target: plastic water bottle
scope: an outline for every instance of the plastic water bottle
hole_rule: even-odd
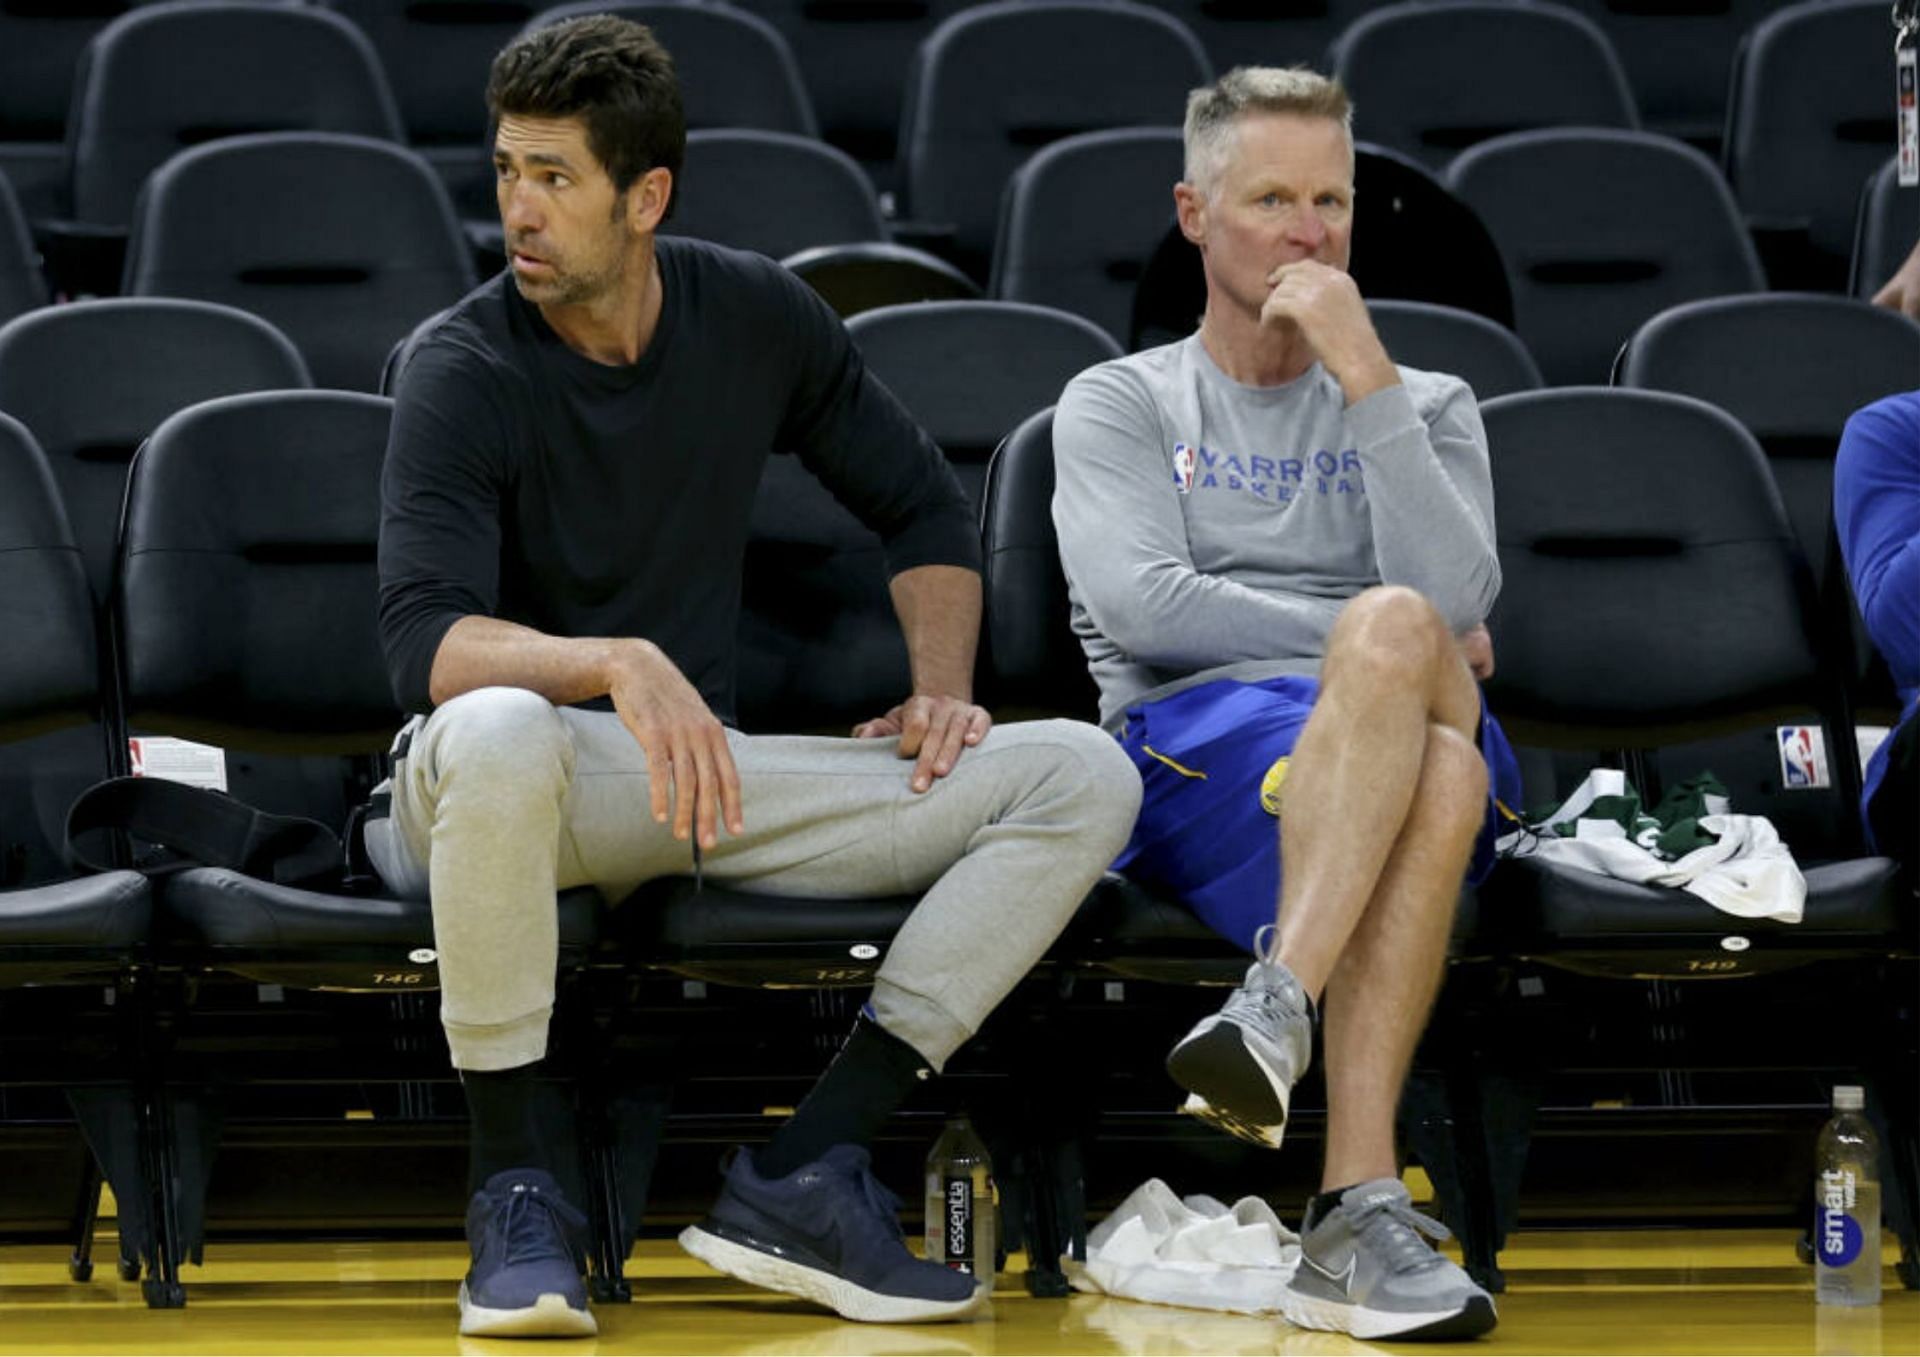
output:
[[[1878,1304],[1881,1298],[1881,1276],[1879,1151],[1875,1134],[1863,1113],[1864,1093],[1859,1086],[1836,1086],[1833,1095],[1834,1114],[1819,1133],[1816,1155],[1815,1212],[1813,1235],[1817,1302],[1823,1305],[1866,1306]]]
[[[992,1282],[996,1263],[996,1193],[988,1151],[966,1118],[949,1119],[926,1161],[926,1257],[954,1269]]]

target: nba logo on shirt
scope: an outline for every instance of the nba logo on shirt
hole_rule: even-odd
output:
[[[1175,443],[1172,452],[1172,462],[1174,482],[1179,493],[1183,495],[1190,493],[1195,473],[1195,459],[1193,449],[1185,443]]]
[[[1782,786],[1788,790],[1808,790],[1824,788],[1830,785],[1823,731],[1816,726],[1781,726],[1776,731],[1780,755]]]

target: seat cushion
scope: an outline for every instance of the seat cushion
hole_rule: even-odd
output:
[[[195,868],[165,879],[161,896],[165,932],[171,943],[189,953],[204,950],[214,965],[259,981],[308,988],[389,990],[437,988],[437,970],[431,909],[427,901],[321,893],[279,885],[223,868]],[[562,965],[581,963],[598,942],[601,901],[597,890],[581,887],[558,895]]]
[[[757,987],[850,987],[870,984],[894,935],[920,900],[916,895],[868,899],[775,897],[672,876],[646,883],[615,910],[608,925],[613,938],[640,961],[685,976],[720,984]]]
[[[118,969],[151,934],[151,894],[146,879],[133,871],[118,871],[0,893],[0,984],[43,983],[71,975]]]
[[[1687,976],[1756,974],[1822,958],[1912,948],[1914,921],[1911,907],[1904,907],[1897,865],[1887,858],[1863,858],[1802,866],[1808,889],[1802,922],[1795,924],[1733,916],[1680,889],[1644,886],[1534,858],[1503,862],[1484,886],[1483,924],[1488,933],[1513,952],[1588,973]]]

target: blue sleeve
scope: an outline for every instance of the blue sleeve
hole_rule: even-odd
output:
[[[1841,440],[1835,470],[1834,497],[1835,522],[1849,577],[1871,639],[1886,659],[1903,697],[1910,699],[1920,682],[1920,390],[1893,396],[1863,408],[1849,420]]]

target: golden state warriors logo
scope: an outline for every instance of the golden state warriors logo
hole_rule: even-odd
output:
[[[1172,465],[1174,482],[1179,493],[1185,495],[1189,493],[1192,487],[1195,475],[1195,456],[1193,448],[1184,443],[1176,443],[1172,450]]]
[[[1263,778],[1260,793],[1260,801],[1263,809],[1270,815],[1279,816],[1281,812],[1281,791],[1289,766],[1289,756],[1281,756],[1269,768]]]

